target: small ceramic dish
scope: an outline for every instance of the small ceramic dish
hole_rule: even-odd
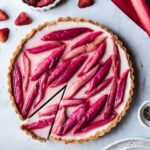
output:
[[[24,0],[21,0],[24,5],[32,9],[33,10],[41,11],[45,11],[55,7],[61,0],[55,0],[53,3],[43,7],[36,7],[28,5]]]
[[[150,99],[149,101],[145,101],[140,107],[138,111],[138,119],[142,126],[149,128],[150,128],[150,121],[147,120],[144,116],[144,109],[148,106],[150,106]]]

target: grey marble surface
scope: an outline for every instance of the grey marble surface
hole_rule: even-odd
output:
[[[132,137],[150,137],[150,129],[147,129],[141,126],[137,118],[137,113],[138,109],[142,102],[150,98],[150,68],[150,39],[145,32],[141,29],[118,9],[110,0],[96,0],[96,4],[92,7],[85,9],[80,9],[76,6],[77,4],[77,0],[68,0],[60,5],[56,8],[50,11],[44,12],[39,12],[33,11],[26,7],[22,6],[20,0],[0,0],[0,8],[4,8],[8,13],[10,17],[9,21],[0,22],[0,28],[5,27],[10,27],[10,37],[6,44],[1,44],[0,47],[0,150],[18,150],[16,149],[25,150],[29,149],[44,150],[50,149],[61,150],[82,150],[93,150],[98,149],[100,150],[110,143],[120,139]],[[127,47],[133,61],[135,70],[135,83],[136,85],[132,104],[127,114],[118,125],[109,133],[103,137],[95,141],[90,142],[80,145],[76,145],[70,144],[66,145],[62,143],[58,143],[50,141],[44,144],[37,141],[33,140],[23,132],[19,128],[20,124],[22,123],[14,111],[9,99],[7,89],[7,72],[8,68],[9,60],[17,44],[31,29],[39,24],[49,20],[52,20],[62,16],[83,17],[91,19],[100,22],[108,27],[122,39]],[[29,26],[17,27],[14,24],[15,17],[22,11],[26,11],[31,15],[33,19],[33,23]]]

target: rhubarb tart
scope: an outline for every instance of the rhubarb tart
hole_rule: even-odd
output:
[[[86,19],[72,18],[69,17],[65,18],[59,18],[57,21],[47,22],[32,30],[19,44],[14,53],[10,62],[8,77],[8,81],[10,97],[12,101],[16,111],[24,122],[21,128],[34,138],[43,141],[50,139],[59,141],[63,141],[66,143],[81,143],[95,139],[110,131],[121,119],[125,114],[129,106],[133,92],[134,83],[133,70],[131,62],[127,53],[126,49],[114,34],[105,27],[95,22]]]

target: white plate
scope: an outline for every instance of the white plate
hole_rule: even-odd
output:
[[[146,138],[127,138],[129,139],[125,139],[117,141],[111,144],[102,150],[150,150],[150,140]]]

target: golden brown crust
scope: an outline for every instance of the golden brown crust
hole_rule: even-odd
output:
[[[65,143],[82,143],[96,139],[99,137],[100,137],[109,132],[112,128],[116,126],[117,124],[126,113],[127,109],[129,108],[129,104],[131,103],[133,93],[134,83],[134,76],[133,74],[134,70],[132,66],[132,63],[130,59],[126,49],[123,45],[123,43],[119,40],[117,36],[112,33],[109,29],[102,25],[97,22],[92,21],[87,19],[82,18],[78,18],[64,17],[66,18],[60,17],[62,18],[57,19],[57,21],[46,22],[42,25],[40,25],[36,28],[31,31],[20,43],[17,47],[15,51],[11,60],[10,59],[10,64],[8,72],[8,89],[10,97],[11,100],[17,114],[18,112],[20,119],[24,120],[22,116],[18,110],[16,105],[15,102],[14,97],[12,93],[11,78],[11,73],[13,69],[13,65],[15,61],[15,60],[21,51],[23,47],[23,46],[35,33],[39,31],[43,28],[47,26],[56,24],[58,22],[74,21],[75,22],[88,22],[92,24],[96,25],[110,33],[112,37],[117,43],[123,49],[125,53],[129,64],[130,70],[131,85],[130,89],[130,93],[124,109],[118,115],[108,126],[106,129],[96,133],[94,136],[90,136],[90,137],[78,140],[65,140],[63,139],[50,136],[49,139],[57,141],[62,141]],[[22,127],[21,128],[26,131],[26,133],[32,136],[32,138],[42,141],[40,139],[40,137],[38,137],[30,131]]]

